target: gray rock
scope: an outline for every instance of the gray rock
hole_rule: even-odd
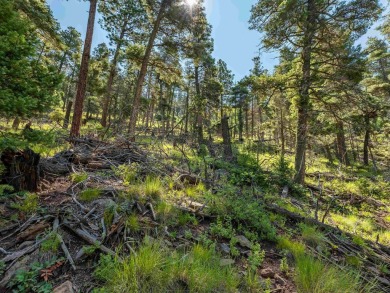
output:
[[[227,254],[230,254],[230,249],[229,245],[228,245],[225,243],[221,243],[220,245],[221,251]]]
[[[239,244],[243,247],[245,247],[251,249],[252,245],[252,243],[244,236],[242,235],[238,235],[240,236],[236,236],[236,240],[237,239]]]

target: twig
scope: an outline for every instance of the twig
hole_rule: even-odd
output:
[[[59,233],[57,236],[61,244],[61,247],[66,257],[71,265],[73,270],[76,271],[76,267],[73,259],[70,254],[68,249],[61,235]]]

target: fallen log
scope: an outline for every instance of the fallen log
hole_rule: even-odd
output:
[[[344,235],[352,239],[356,236],[350,233],[329,225],[316,220],[313,218],[309,218],[289,211],[276,205],[277,204],[265,205],[265,208],[271,211],[285,216],[297,222],[304,222],[310,224],[315,225],[321,228],[332,232],[338,235]],[[369,240],[365,240],[371,247],[379,249],[384,253],[385,253],[387,258],[390,259],[390,248],[384,245]]]

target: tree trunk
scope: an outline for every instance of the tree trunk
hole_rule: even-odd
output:
[[[246,139],[248,142],[249,138],[249,106],[247,105],[245,105],[245,125]]]
[[[118,41],[117,39],[116,47],[113,59],[111,65],[110,71],[107,83],[106,94],[104,98],[102,116],[101,125],[104,127],[108,126],[107,125],[107,120],[111,98],[111,95],[112,87],[117,70],[116,69],[119,55],[122,43],[126,30],[127,25],[128,23],[127,19],[125,19],[123,25],[122,24],[120,35]]]
[[[196,127],[197,131],[198,143],[202,144],[204,139],[203,136],[203,119],[202,110],[203,110],[201,98],[200,84],[199,77],[199,67],[197,64],[195,67],[195,84],[197,100],[199,106],[197,110]]]
[[[222,128],[222,132],[224,151],[224,156],[225,160],[230,161],[231,161],[234,159],[232,150],[230,134],[229,126],[228,121],[229,118],[226,116],[224,116],[221,121]]]
[[[90,8],[88,22],[87,31],[84,46],[83,53],[80,70],[76,97],[75,99],[74,112],[70,134],[71,137],[78,137],[80,134],[80,130],[83,111],[83,107],[85,96],[87,83],[88,73],[88,68],[90,57],[91,48],[93,35],[95,18],[97,5],[98,0],[90,0]]]
[[[188,85],[186,92],[185,110],[185,131],[184,131],[186,135],[188,133],[188,129],[189,113],[189,87]]]
[[[251,110],[251,136],[253,141],[254,137],[254,133],[255,121],[255,116],[254,99],[254,95],[252,95]]]
[[[66,112],[64,120],[63,129],[67,129],[69,124],[70,119],[70,115],[73,103],[72,99],[71,101],[70,99],[67,104]]]
[[[20,118],[18,117],[16,117],[13,122],[12,127],[13,130],[18,130],[20,123]]]
[[[169,6],[172,0],[163,0],[160,7],[157,17],[154,24],[153,29],[150,35],[148,43],[142,63],[137,82],[135,92],[133,103],[133,106],[130,118],[129,127],[128,131],[129,135],[135,139],[135,133],[140,103],[141,94],[142,94],[143,85],[147,71],[149,61],[156,37],[160,27],[161,22],[163,18],[166,7]]]
[[[347,152],[346,142],[345,137],[344,126],[342,121],[338,121],[337,124],[337,149],[339,158],[341,163],[347,166],[351,165],[350,164],[350,163]]]
[[[244,141],[243,136],[243,129],[244,125],[243,116],[243,110],[241,105],[240,104],[238,115],[238,123],[239,141],[242,142]]]
[[[33,152],[30,148],[23,151],[15,151],[10,149],[6,149],[3,153],[1,157],[1,162],[5,165],[6,171],[2,179],[3,182],[14,187],[16,191],[22,191],[22,190],[34,192],[38,191],[39,179],[40,181],[39,172],[39,167],[40,155]]]
[[[370,125],[369,116],[367,115],[364,117],[365,121],[365,136],[364,140],[363,157],[364,165],[368,166],[369,164],[369,150],[370,132]]]
[[[304,43],[301,57],[303,62],[302,73],[303,75],[299,91],[298,110],[298,119],[296,140],[295,167],[296,174],[294,180],[295,183],[302,184],[304,183],[305,172],[306,166],[305,166],[307,139],[309,106],[310,99],[309,92],[311,84],[311,69],[312,49],[315,32],[316,9],[315,4],[315,0],[307,0],[307,17],[304,34]]]
[[[283,109],[281,106],[280,111],[280,127],[281,145],[281,155],[284,156],[285,152],[285,137],[284,124]]]

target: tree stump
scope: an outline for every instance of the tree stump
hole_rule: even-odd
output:
[[[38,190],[39,181],[40,181],[39,171],[39,167],[40,155],[35,153],[31,149],[27,149],[22,151],[18,151],[7,149],[1,154],[1,161],[4,165],[6,169],[4,173],[0,178],[3,183],[13,186],[17,192],[22,190],[34,192]]]

